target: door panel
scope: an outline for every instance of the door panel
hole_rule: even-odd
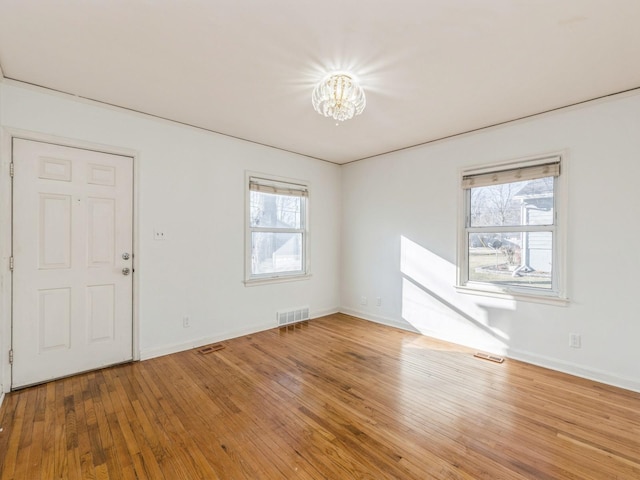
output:
[[[123,268],[132,268],[133,159],[128,157],[14,138],[13,145],[14,176],[13,181],[13,248],[14,264],[13,279],[12,346],[14,354],[12,369],[12,388],[20,387],[132,359],[132,276],[122,274]],[[128,260],[123,259],[122,253],[130,253]]]
[[[39,344],[38,353],[42,354],[50,350],[57,349],[68,349],[70,345],[70,312],[71,290],[68,288],[60,288],[56,289],[42,289],[38,291],[38,306],[37,310],[38,316]]]
[[[114,307],[115,299],[115,290],[113,285],[95,285],[87,288],[87,318],[88,342],[93,343],[103,341],[112,341],[114,338],[115,322],[115,311]]]
[[[88,265],[91,267],[112,266],[115,258],[115,239],[116,235],[115,200],[108,198],[87,198],[88,222]]]
[[[69,269],[71,264],[71,195],[56,195],[39,193],[39,198],[38,263],[39,269]]]

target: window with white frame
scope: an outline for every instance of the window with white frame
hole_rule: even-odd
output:
[[[251,175],[248,179],[248,192],[249,196],[248,209],[247,244],[247,281],[252,281],[288,278],[307,275],[308,271],[307,244],[307,230],[308,186],[297,182]]]
[[[552,156],[462,172],[463,206],[463,225],[461,229],[459,264],[459,287],[481,292],[551,298],[564,298],[561,238],[564,233],[558,224],[564,180],[561,176],[561,156]]]

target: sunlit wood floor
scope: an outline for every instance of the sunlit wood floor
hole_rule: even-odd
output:
[[[464,348],[343,315],[332,315],[289,330],[273,330],[225,342],[225,349],[205,355],[191,351],[80,375],[8,394],[0,412],[0,479],[79,479],[340,479],[640,479],[640,394],[634,393],[509,360],[502,365],[475,358]]]

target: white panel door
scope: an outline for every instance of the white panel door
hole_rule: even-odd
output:
[[[13,181],[13,283],[12,346],[13,352],[12,387],[17,388],[117,363],[132,360],[132,317],[133,159],[128,157],[20,139],[13,139],[14,176]]]

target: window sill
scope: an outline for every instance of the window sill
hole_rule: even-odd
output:
[[[507,291],[491,290],[479,287],[471,286],[455,286],[457,293],[495,298],[543,304],[558,306],[568,306],[571,301],[567,298],[559,296],[545,295],[538,295],[513,291]]]
[[[301,275],[292,275],[275,277],[271,277],[248,279],[243,282],[247,287],[269,284],[283,283],[307,280],[311,278],[311,274],[303,274]]]

